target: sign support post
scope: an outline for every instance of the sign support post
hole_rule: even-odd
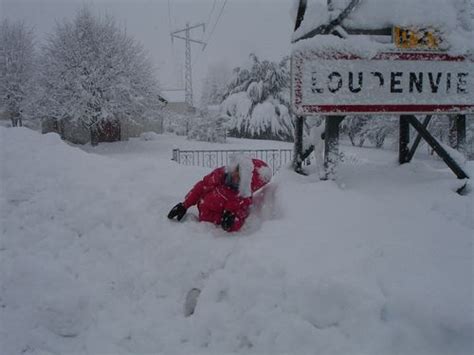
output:
[[[453,148],[454,148],[464,153],[465,149],[466,139],[466,116],[464,115],[456,115],[454,119],[454,126],[456,137]]]
[[[296,117],[294,137],[295,145],[293,167],[295,171],[300,174],[304,174],[302,169],[303,155],[303,139],[304,121],[304,117],[300,116]]]
[[[418,133],[410,150],[408,156],[408,162],[410,162],[414,156],[421,140],[422,138],[420,134]],[[426,128],[427,128],[432,118],[432,115],[427,115],[429,116],[426,116],[423,122],[423,127]]]
[[[469,177],[457,163],[449,154],[418,120],[415,116],[411,115],[406,115],[408,116],[403,116],[418,132],[423,138],[435,151],[443,160],[459,179],[465,179]]]
[[[400,116],[399,129],[399,163],[402,164],[410,162],[409,154],[410,150],[409,149],[410,135],[409,118],[405,115]]]
[[[339,125],[346,116],[326,116],[325,121],[325,140],[324,161],[325,175],[323,179],[326,180],[334,180],[336,175],[336,170],[339,159]]]
[[[298,115],[296,118],[294,135],[295,145],[293,166],[294,170],[299,174],[303,174],[302,164],[303,160],[303,140],[304,120],[303,116]],[[294,31],[295,31],[301,26],[307,6],[307,0],[300,0],[298,10]]]

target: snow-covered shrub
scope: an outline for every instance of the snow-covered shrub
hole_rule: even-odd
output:
[[[152,141],[157,140],[159,139],[159,135],[157,133],[153,132],[145,132],[141,134],[139,138],[143,141]]]
[[[192,139],[200,141],[222,143],[226,143],[226,124],[227,119],[223,116],[218,113],[212,110],[201,112],[200,116],[194,118],[193,123],[189,131],[188,135],[188,139]]]
[[[194,122],[195,115],[192,113],[179,113],[173,110],[169,109],[165,107],[163,110],[164,122],[164,128],[165,132],[172,133],[181,136],[186,136],[189,132]]]
[[[469,115],[467,116],[466,125],[467,133],[465,150],[467,158],[470,160],[474,160],[474,115]],[[473,7],[474,9],[474,4],[473,3]],[[473,16],[474,14],[474,10],[473,11]]]
[[[353,146],[363,146],[366,138],[363,134],[363,129],[366,123],[370,118],[367,116],[347,116],[341,123],[341,133],[348,136]]]
[[[387,137],[398,135],[398,128],[399,117],[381,116],[371,116],[365,123],[362,128],[360,135],[365,138],[369,140],[376,148],[382,148]]]
[[[382,148],[387,137],[394,136],[398,133],[397,125],[398,123],[398,118],[389,116],[368,116],[365,115],[361,116],[348,116],[341,122],[341,133],[348,136],[352,145],[362,147],[367,140],[377,148]]]

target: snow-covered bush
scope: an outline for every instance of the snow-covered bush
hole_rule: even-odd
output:
[[[230,118],[229,134],[238,137],[268,139],[293,140],[293,126],[289,109],[289,58],[285,58],[279,63],[264,60],[260,61],[256,55],[250,54],[250,63],[243,67],[234,69],[234,76],[224,95],[225,99],[221,106],[222,113]]]
[[[23,22],[13,22],[5,18],[0,24],[0,111],[5,112],[11,120],[12,126],[22,126],[25,118],[28,118],[28,113],[31,112],[31,99],[35,90],[35,61],[34,38],[32,30],[26,26]]]
[[[172,133],[182,136],[186,136],[189,132],[191,127],[194,123],[193,122],[195,115],[194,113],[180,113],[173,110],[165,107],[163,110],[164,122],[164,128],[165,132]]]
[[[466,125],[467,131],[466,144],[465,149],[467,158],[471,160],[474,160],[474,115],[469,115],[467,116]],[[474,5],[473,3],[473,7],[474,9]],[[473,10],[473,14],[474,16],[474,12]]]
[[[434,116],[430,122],[428,130],[443,143],[447,144],[454,147],[457,140],[456,134],[456,130],[452,126],[455,122],[448,117],[443,115],[439,116]],[[466,155],[467,159],[474,159],[474,115],[466,115],[466,139],[465,146],[461,148]]]
[[[361,136],[368,140],[377,148],[382,148],[386,139],[391,136],[398,136],[398,125],[399,119],[398,117],[382,116],[372,116],[367,120],[362,128]]]
[[[398,118],[389,116],[371,116],[363,115],[361,116],[349,116],[344,119],[341,124],[341,133],[347,136],[350,140],[352,145],[361,147],[368,141],[377,148],[382,148],[387,137],[393,136],[395,137],[398,133],[397,124],[398,126]]]
[[[150,59],[142,46],[127,34],[125,29],[118,26],[112,17],[95,17],[88,8],[82,7],[72,21],[65,21],[58,23],[43,49],[41,60],[41,79],[42,93],[39,106],[42,116],[60,121],[64,120],[78,124],[90,130],[92,143],[95,143],[100,127],[107,122],[140,119],[151,116],[160,109],[159,88]]]
[[[190,129],[188,133],[188,139],[192,139],[201,141],[221,143],[226,143],[227,118],[219,114],[218,110],[216,111],[212,106],[207,110],[202,111],[199,116],[194,118]]]

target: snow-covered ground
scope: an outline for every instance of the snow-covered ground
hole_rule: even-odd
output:
[[[421,157],[410,164],[398,166],[395,152],[344,146],[345,162],[341,165],[338,182],[320,181],[315,176],[303,177],[283,169],[256,199],[256,206],[243,231],[231,235],[209,224],[197,223],[196,210],[191,210],[183,223],[169,221],[165,215],[209,169],[180,166],[170,160],[172,147],[205,147],[209,144],[186,141],[174,136],[158,136],[156,140],[139,140],[81,148],[65,144],[54,134],[41,135],[25,128],[0,128],[1,220],[0,262],[0,354],[320,354],[472,354],[474,328],[473,285],[474,193],[463,197],[453,192],[460,184],[440,161]],[[292,146],[285,143],[233,140],[225,148],[255,148]],[[185,318],[183,308],[188,290],[201,289],[194,315]],[[468,162],[466,168],[474,176],[474,162]]]

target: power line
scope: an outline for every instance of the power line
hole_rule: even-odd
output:
[[[179,64],[178,55],[177,50],[173,43],[173,39],[171,35],[169,44],[171,52],[173,67],[174,74],[176,82],[176,87],[183,87],[183,70],[182,65]],[[168,15],[169,31],[170,35],[173,31],[173,26],[176,27],[176,18],[172,17],[172,12],[171,1],[169,0],[167,1],[168,7]]]
[[[222,15],[228,0],[225,0],[221,8],[216,21],[212,29],[207,38],[204,42],[206,43],[206,47],[209,43],[210,39],[212,36]],[[200,52],[193,62],[192,66],[193,65],[194,66],[200,58],[202,52]],[[215,0],[214,4],[214,6],[216,2]],[[203,50],[203,52],[205,48],[204,46]]]
[[[214,0],[212,7],[207,19],[206,24],[206,26],[207,28],[212,17],[212,15],[214,12],[217,2],[217,0]]]
[[[207,39],[206,43],[209,43],[209,41],[216,28],[223,13],[225,7],[228,1],[229,0],[225,0],[219,14],[217,19]]]
[[[168,14],[169,30],[170,34],[172,31],[172,24],[171,17],[172,19],[171,12],[171,7],[170,0],[168,0]]]

